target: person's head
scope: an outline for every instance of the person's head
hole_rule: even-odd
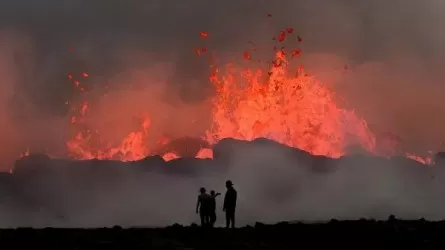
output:
[[[228,189],[233,187],[233,184],[231,180],[227,180],[226,182],[226,186]]]
[[[201,187],[199,191],[202,195],[203,194],[206,192],[206,189],[203,187]]]
[[[210,194],[213,195],[215,195],[215,191],[213,190],[211,190]]]

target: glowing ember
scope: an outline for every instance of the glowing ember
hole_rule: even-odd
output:
[[[293,50],[291,55],[293,56],[291,57],[295,57],[300,55],[301,53],[302,52],[298,49],[294,49],[296,50]]]
[[[166,161],[169,161],[180,158],[181,157],[176,154],[172,152],[170,152],[165,154],[161,157]]]
[[[30,155],[30,151],[28,147],[26,150],[27,151],[25,151],[20,154],[20,158],[22,158]]]
[[[207,38],[209,34],[207,33],[209,32],[200,32],[200,37],[203,38]]]
[[[431,156],[428,156],[424,157],[415,155],[410,153],[406,153],[405,156],[410,159],[414,160],[418,162],[426,165],[433,164],[434,162]]]
[[[200,49],[196,49],[195,51],[198,56],[200,56],[202,52],[203,53],[207,52],[207,48],[198,48]]]
[[[246,60],[251,60],[251,57],[248,51],[247,50],[243,52],[245,53],[243,55]]]

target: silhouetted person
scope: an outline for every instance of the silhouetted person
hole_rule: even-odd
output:
[[[210,223],[213,228],[215,222],[216,222],[217,217],[216,216],[216,197],[222,194],[219,193],[215,193],[215,192],[213,189],[210,193],[209,212],[210,210]]]
[[[235,213],[237,197],[237,191],[233,188],[233,184],[229,179],[227,182],[226,180],[226,185],[227,191],[225,195],[223,209],[226,215],[226,228],[229,228],[230,224],[233,229],[235,226]]]
[[[209,210],[210,196],[206,193],[206,189],[202,187],[201,189],[200,187],[200,195],[199,193],[196,209],[196,213],[199,213],[201,221],[201,226],[203,226],[203,227],[210,224],[210,216]]]

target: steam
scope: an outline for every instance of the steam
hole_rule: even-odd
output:
[[[227,165],[217,165],[207,162],[197,174],[176,174],[171,170],[164,173],[147,171],[143,165],[121,166],[116,163],[108,162],[105,169],[97,165],[94,171],[83,171],[94,166],[87,162],[79,162],[72,166],[65,162],[53,162],[52,168],[61,170],[32,180],[24,189],[28,197],[37,197],[42,201],[46,201],[40,209],[19,204],[9,212],[2,222],[1,226],[68,227],[97,227],[119,225],[126,227],[139,226],[159,227],[175,223],[188,224],[193,222],[198,223],[199,218],[194,212],[198,190],[202,186],[218,192],[224,192],[224,183],[228,178],[233,181],[238,192],[237,225],[252,224],[257,221],[272,223],[284,220],[321,221],[333,218],[342,219],[372,218],[377,219],[385,219],[391,214],[396,214],[399,218],[410,219],[424,218],[433,220],[443,219],[445,204],[441,198],[444,194],[443,183],[444,178],[443,171],[435,167],[430,168],[409,160],[397,159],[387,160],[357,157],[344,158],[328,162],[324,173],[311,170],[311,165],[303,158],[297,161],[287,153],[270,144],[265,144],[252,147],[238,146],[232,149],[231,162]],[[218,197],[217,202],[218,226],[224,226],[224,216],[222,210],[223,197]],[[68,168],[72,168],[71,174],[67,175]]]
[[[403,138],[405,146],[411,151],[441,150],[444,125],[440,115],[445,109],[441,96],[444,89],[442,64],[445,54],[445,37],[442,27],[445,6],[442,1],[365,1],[268,1],[264,0],[220,1],[195,0],[191,1],[109,1],[104,5],[103,1],[48,0],[44,1],[7,0],[0,3],[0,72],[3,80],[0,86],[1,135],[4,148],[0,156],[1,170],[8,171],[13,161],[28,147],[44,147],[40,151],[53,151],[65,147],[68,108],[64,101],[77,98],[66,79],[68,73],[88,72],[95,108],[92,122],[111,138],[116,131],[106,131],[111,127],[100,121],[106,120],[120,129],[116,136],[123,134],[131,125],[128,120],[117,120],[122,115],[129,119],[141,111],[152,111],[154,125],[178,136],[199,136],[209,123],[207,100],[212,93],[207,80],[208,72],[207,63],[194,55],[194,48],[203,46],[216,50],[221,61],[239,60],[250,39],[258,43],[259,51],[255,56],[266,58],[272,54],[272,36],[284,28],[291,27],[304,39],[302,61],[310,73],[333,85],[338,94],[373,126],[382,130],[389,130]],[[194,195],[200,186],[213,186],[220,192],[226,178],[233,179],[240,193],[240,221],[247,223],[255,220],[304,219],[318,219],[347,216],[387,216],[387,211],[407,216],[428,215],[442,217],[443,204],[429,199],[419,205],[419,197],[403,189],[406,173],[403,168],[377,169],[371,163],[364,174],[348,166],[323,177],[317,177],[287,162],[285,157],[268,149],[239,157],[225,176],[187,178],[149,175],[150,184],[128,173],[119,191],[104,190],[95,196],[97,210],[83,211],[69,210],[73,226],[78,221],[108,224],[115,221],[130,224],[140,221],[160,225],[176,222],[188,223],[196,218],[193,213]],[[410,178],[409,186],[420,188],[415,192],[440,197],[440,185],[420,178]],[[271,190],[275,193],[295,193],[292,199],[279,202],[266,195]],[[264,165],[257,155],[275,159],[282,164]],[[378,202],[390,206],[369,211],[366,205]],[[355,193],[353,187],[358,179],[365,185],[365,190]],[[211,40],[203,42],[197,34],[208,30]],[[126,210],[133,212],[126,218],[120,217],[116,211]],[[139,187],[147,191],[130,198]],[[128,201],[119,205],[115,202],[125,196]],[[102,90],[107,85],[111,89],[105,97]],[[348,65],[349,73],[343,74],[344,65]],[[182,211],[176,210],[181,202]]]

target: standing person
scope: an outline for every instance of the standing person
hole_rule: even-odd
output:
[[[215,192],[213,189],[210,193],[210,201],[209,205],[210,217],[210,223],[213,228],[215,222],[216,222],[217,217],[216,216],[216,197],[222,194],[218,193],[215,193]]]
[[[237,197],[237,191],[233,188],[233,184],[232,181],[228,180],[227,182],[226,180],[226,185],[227,191],[225,195],[223,209],[226,215],[226,229],[227,227],[228,229],[231,224],[231,228],[235,228],[235,212]]]
[[[210,196],[206,193],[206,189],[203,187],[200,188],[200,193],[198,196],[198,198],[196,207],[196,211],[197,215],[199,213],[201,221],[201,225],[202,227],[207,226],[210,222],[209,210]]]

